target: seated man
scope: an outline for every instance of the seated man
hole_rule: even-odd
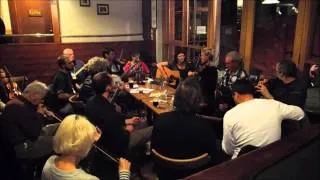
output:
[[[33,176],[33,167],[30,163],[35,163],[39,160],[49,155],[53,152],[52,143],[52,139],[55,129],[49,129],[43,125],[45,125],[45,120],[44,115],[52,115],[52,113],[46,110],[41,103],[43,103],[43,99],[48,90],[47,86],[43,83],[36,81],[28,85],[23,92],[23,93],[7,103],[0,122],[1,142],[1,149],[5,152],[5,160],[7,169],[10,175],[18,179],[31,179]]]
[[[298,107],[304,108],[306,97],[306,89],[307,85],[302,80],[297,77],[297,67],[293,61],[282,61],[276,64],[276,74],[277,78],[266,82],[260,82],[256,87],[263,96],[268,99],[274,99],[281,102],[291,105],[300,106]]]
[[[105,49],[102,54],[105,59],[106,59],[108,63],[108,67],[106,69],[109,74],[114,74],[118,76],[121,76],[123,73],[122,64],[120,60],[116,59],[116,55],[114,50],[110,48],[105,48]]]
[[[74,67],[74,63],[71,60],[64,56],[59,56],[58,59],[58,64],[59,68],[54,77],[53,84],[53,92],[56,96],[58,100],[58,102],[51,107],[55,109],[55,110],[59,110],[67,105],[70,97],[75,94],[75,92],[73,88],[72,79],[71,74],[70,76],[70,71],[72,71]],[[67,110],[63,111],[66,112]]]
[[[73,80],[77,80],[77,82],[82,82],[84,80],[85,76],[86,76],[84,72],[82,72],[77,75],[75,73],[84,66],[84,62],[81,60],[75,59],[75,55],[73,49],[69,48],[67,48],[63,50],[63,56],[67,57],[67,58],[74,63],[74,66],[72,70],[71,71],[71,75],[73,79]]]
[[[140,122],[141,122],[139,118],[135,117],[126,120],[126,116],[122,114],[117,112],[114,105],[110,103],[111,99],[110,95],[114,89],[112,85],[112,80],[107,72],[100,72],[94,76],[92,82],[93,88],[96,94],[93,98],[88,101],[86,108],[86,113],[89,120],[94,124],[101,128],[104,135],[99,143],[110,152],[122,157],[127,157],[129,151],[138,146],[143,146],[151,137],[152,127],[145,128],[143,129],[135,130],[134,126]]]
[[[287,119],[301,121],[304,117],[304,113],[302,109],[296,106],[288,105],[282,103],[278,101],[266,99],[255,99],[253,96],[254,88],[248,80],[237,80],[232,86],[233,99],[237,105],[225,114],[223,124],[223,132],[222,149],[229,155],[233,155],[236,157],[242,147],[249,145],[258,147],[262,147],[281,139],[281,124],[282,120]]]
[[[10,145],[14,146],[17,158],[31,158],[40,157],[49,154],[52,150],[51,143],[51,139],[42,139],[39,141],[40,132],[45,123],[44,115],[53,113],[44,108],[42,104],[45,96],[48,90],[47,86],[43,83],[36,81],[34,81],[26,87],[22,94],[16,98],[8,102],[4,110],[3,114],[3,118],[1,122],[1,131],[4,136],[8,138]]]
[[[231,51],[226,55],[224,63],[225,63],[225,69],[222,76],[219,80],[217,91],[217,100],[219,107],[219,111],[218,116],[222,115],[228,110],[234,106],[234,104],[231,93],[231,87],[233,83],[237,80],[242,79],[247,79],[247,74],[245,70],[243,68],[243,63],[241,55],[236,51]]]

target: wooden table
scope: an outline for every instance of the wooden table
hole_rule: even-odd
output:
[[[139,85],[139,87],[154,89],[155,90],[150,93],[130,93],[130,89],[128,85],[127,84],[125,90],[138,101],[142,102],[145,105],[150,109],[157,115],[161,115],[161,114],[173,111],[172,105],[171,102],[172,97],[175,93],[175,89],[168,86],[165,86],[161,89],[159,85],[153,84],[146,84],[144,85]],[[153,99],[154,98],[150,97],[150,94],[156,92],[161,92],[165,90],[167,90],[167,95],[168,93],[166,100],[168,102],[158,103],[160,104],[156,107],[154,106],[152,101]]]

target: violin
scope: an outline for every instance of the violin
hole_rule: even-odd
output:
[[[21,95],[21,92],[19,88],[17,83],[12,81],[11,76],[12,78],[12,76],[7,67],[5,66],[4,65],[4,70],[8,76],[8,82],[6,83],[6,87],[8,90],[9,91],[8,96],[10,100],[13,99],[19,95]]]

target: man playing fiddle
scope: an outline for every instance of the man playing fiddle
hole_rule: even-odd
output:
[[[1,149],[8,153],[6,155],[8,159],[7,163],[8,169],[13,171],[19,175],[23,175],[19,173],[19,169],[11,169],[10,165],[16,160],[10,158],[29,160],[31,160],[48,155],[53,152],[52,143],[52,135],[40,133],[46,122],[44,116],[51,116],[52,112],[48,111],[43,105],[44,98],[49,88],[43,83],[38,81],[34,81],[25,88],[22,95],[18,95],[15,99],[9,101],[6,106],[2,115],[2,119],[0,123],[1,135]],[[24,176],[20,179],[31,179],[33,174],[32,172],[30,176]],[[14,153],[13,157],[9,156],[13,149]]]
[[[195,76],[199,78],[199,80],[202,92],[204,97],[204,101],[205,105],[202,111],[203,114],[212,115],[214,112],[215,106],[214,108],[215,97],[215,93],[217,81],[217,69],[213,64],[213,58],[214,56],[211,48],[204,48],[202,49],[201,50],[201,54],[199,63],[196,68],[196,71],[189,71],[188,74],[190,76]]]
[[[105,48],[105,49],[102,54],[105,59],[106,59],[108,64],[107,71],[110,74],[114,74],[118,76],[121,76],[123,73],[123,65],[120,61],[116,59],[116,55],[114,50],[110,48]]]
[[[56,110],[60,110],[62,108],[67,104],[70,97],[75,94],[75,92],[73,88],[72,79],[70,72],[74,69],[74,62],[70,59],[64,56],[59,56],[57,61],[58,63],[59,68],[54,77],[53,84],[53,92],[56,96],[58,100],[58,102],[51,107]]]
[[[74,65],[73,69],[70,72],[73,79],[73,80],[77,80],[81,82],[83,79],[84,81],[85,76],[86,76],[84,72],[78,73],[80,74],[76,75],[76,72],[84,66],[84,62],[81,60],[75,59],[75,55],[73,49],[69,48],[67,48],[63,50],[63,56],[64,56],[70,59],[70,61],[73,61]]]

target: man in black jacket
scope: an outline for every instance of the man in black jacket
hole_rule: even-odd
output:
[[[151,137],[152,127],[136,130],[134,126],[141,122],[140,118],[134,117],[127,119],[125,115],[117,112],[114,105],[110,103],[111,99],[110,94],[113,90],[111,77],[105,72],[100,72],[93,77],[92,84],[94,90],[96,94],[92,99],[88,101],[86,108],[86,113],[90,121],[96,125],[102,130],[103,134],[101,138],[100,144],[110,152],[119,156],[120,157],[128,157],[129,151],[138,146],[143,146]]]
[[[277,78],[270,80],[267,82],[260,82],[256,87],[259,92],[267,99],[274,99],[281,102],[291,105],[300,106],[298,107],[304,108],[306,97],[306,87],[307,87],[306,83],[297,76],[297,68],[294,62],[288,60],[279,62],[276,66],[276,74]]]
[[[46,136],[40,136],[41,131],[45,124],[44,115],[51,115],[51,112],[45,109],[42,104],[43,103],[43,99],[47,92],[47,86],[43,83],[36,81],[28,85],[20,96],[8,102],[5,108],[2,116],[1,125],[1,135],[3,139],[7,142],[9,147],[13,147],[15,151],[16,157],[19,159],[32,159],[46,155],[47,155],[53,152],[52,145],[52,136],[44,137]]]

